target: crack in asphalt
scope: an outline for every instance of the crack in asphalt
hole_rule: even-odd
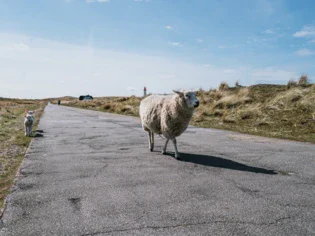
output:
[[[186,224],[175,225],[163,226],[149,226],[139,227],[124,229],[111,230],[95,232],[93,233],[82,234],[81,236],[93,236],[101,234],[105,234],[119,232],[126,232],[135,230],[150,229],[155,229],[153,230],[162,229],[175,228],[182,227],[186,227],[198,225],[219,224],[239,224],[246,225],[267,226],[278,224],[282,221],[286,220],[291,219],[291,215],[286,217],[282,217],[277,219],[273,222],[265,223],[264,222],[260,223],[256,222],[236,221],[223,221],[225,220],[210,221],[194,223]]]

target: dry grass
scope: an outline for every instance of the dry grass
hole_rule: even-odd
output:
[[[43,101],[35,100],[28,100],[8,99],[0,98],[0,209],[2,209],[5,197],[9,194],[12,185],[17,171],[24,157],[27,148],[31,140],[31,137],[25,137],[24,134],[23,117],[26,109],[31,110],[36,110],[36,120],[35,129],[43,110],[45,104]]]
[[[221,82],[220,86],[219,84],[219,89],[220,91],[224,91],[229,89],[229,86],[227,82]]]
[[[238,79],[235,83],[235,87],[237,88],[242,86],[240,85]]]
[[[198,126],[225,129],[246,133],[271,137],[305,141],[315,143],[315,85],[292,87],[288,90],[286,85],[254,85],[256,86],[230,88],[223,91],[212,90],[206,95],[214,100],[205,104],[201,104],[192,120],[192,124]],[[208,100],[205,96],[201,99]],[[205,115],[205,110],[208,115]]]
[[[310,82],[307,75],[302,75],[299,80],[298,83],[298,85],[302,87],[306,87],[310,85]]]
[[[298,85],[298,83],[296,81],[291,79],[291,81],[290,79],[287,85],[287,88],[290,89],[291,88],[299,86]]]
[[[202,127],[225,129],[246,133],[271,137],[305,141],[315,143],[315,85],[299,86],[290,86],[290,90],[286,85],[274,85],[262,84],[246,87],[240,86],[234,87],[230,87],[223,82],[218,90],[214,89],[208,91],[201,89],[195,92],[200,102],[200,107],[196,109],[191,124]],[[79,101],[73,98],[65,100],[66,105],[95,110],[135,116],[139,116],[139,105],[142,98],[132,97],[104,97],[102,98],[97,98],[93,101]]]

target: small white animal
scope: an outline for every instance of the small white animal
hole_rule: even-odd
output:
[[[24,117],[24,124],[25,132],[25,136],[31,136],[34,124],[34,120],[35,120],[34,116],[36,111],[34,110],[35,111],[30,111],[26,110],[26,115]]]
[[[180,136],[187,128],[190,121],[193,115],[195,108],[199,106],[199,102],[194,92],[184,91],[181,92],[177,91],[173,91],[175,95],[160,96],[162,95],[152,95],[148,97],[141,101],[140,108],[140,114],[142,125],[144,130],[148,132],[149,138],[149,147],[150,151],[153,151],[154,145],[154,133],[165,136],[166,140],[162,153],[165,154],[167,146],[169,140],[172,140],[175,148],[175,158],[180,158],[179,153],[177,147],[176,137]]]

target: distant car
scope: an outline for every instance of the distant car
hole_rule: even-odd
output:
[[[89,96],[87,96],[82,99],[84,100],[93,100],[93,97]]]
[[[79,98],[79,100],[93,100],[93,97],[90,95],[81,95]]]

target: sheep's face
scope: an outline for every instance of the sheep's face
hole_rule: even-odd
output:
[[[32,122],[33,121],[33,117],[31,115],[27,115],[23,117],[29,122]]]
[[[177,94],[183,99],[185,100],[185,102],[189,108],[195,108],[199,106],[199,101],[196,96],[194,92],[188,91],[181,91],[183,92],[173,91]]]

